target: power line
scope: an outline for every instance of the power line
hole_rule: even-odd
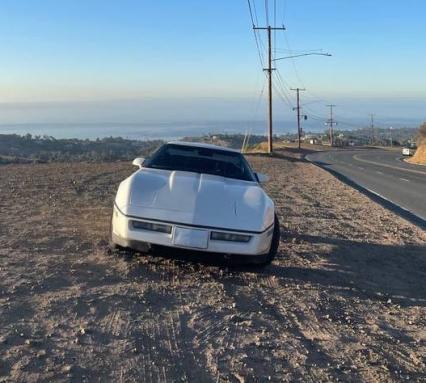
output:
[[[341,124],[352,127],[357,128],[361,127],[360,126],[359,124],[353,123],[346,121],[342,120],[341,117],[335,114],[335,118],[338,119],[339,123],[340,124]]]
[[[307,106],[305,105],[307,104],[304,104],[304,108],[308,111],[310,116],[317,116],[315,117],[319,118],[326,121],[327,117],[316,113],[316,111],[314,111],[311,107]],[[308,92],[307,90],[306,92]]]
[[[276,30],[274,30],[274,52],[273,56],[275,60],[276,54]],[[274,0],[274,27],[276,27],[276,0]]]
[[[274,26],[276,26],[276,0],[274,0]]]
[[[338,120],[339,121],[339,125],[345,125],[349,127],[358,128],[360,128],[360,124],[358,123],[351,122],[346,120],[339,115],[333,112],[334,114],[334,118]],[[308,104],[303,104],[304,108],[308,111],[310,117],[316,117],[319,121],[319,119],[323,120],[327,120],[327,117],[323,115],[318,114],[310,107],[305,105],[307,105]]]
[[[301,105],[304,106],[313,104],[317,104],[323,101],[321,100],[313,99],[315,100],[311,100],[307,102],[305,102]]]
[[[291,98],[289,94],[287,93],[287,89],[291,88],[291,86],[287,84],[283,78],[282,78],[281,74],[278,69],[276,69],[275,74],[276,74],[277,84],[279,87],[279,89],[283,96],[287,105],[291,108],[295,107],[294,106],[291,100]]]
[[[276,84],[274,82],[273,86],[278,95],[281,99],[290,109],[293,108],[293,105],[292,105],[290,100],[286,94],[282,92],[283,91],[279,88],[278,88]]]
[[[340,105],[338,106],[344,108],[345,111],[348,111],[353,113],[357,115],[363,115],[367,114],[367,111],[362,109],[358,109],[357,107]],[[321,102],[331,103],[329,102],[332,101],[326,98],[322,98],[317,94],[309,90],[306,91],[308,97],[313,97],[319,99],[316,101]],[[374,117],[374,121],[384,125],[388,124],[382,119],[378,120],[375,115]],[[352,125],[358,127],[360,126],[349,122],[346,122],[347,125]],[[342,119],[339,115],[339,123],[343,123]],[[384,116],[385,120],[388,117]]]
[[[295,59],[293,58],[291,58],[292,66],[297,79],[301,85],[305,88],[307,88],[306,87],[300,76],[296,66]],[[284,34],[284,39],[287,46],[289,50],[290,54],[292,54],[294,53],[290,46],[288,39],[286,34]]]
[[[247,135],[247,139],[245,143],[245,147],[248,147],[249,143],[249,141],[252,131],[254,123],[254,121],[257,121],[257,117],[260,105],[266,86],[266,79],[265,77],[263,84],[263,85],[258,96],[255,104],[253,110],[253,116],[251,121],[248,125]]]
[[[274,50],[274,56],[278,52],[288,52],[295,55],[303,55],[309,53],[313,53],[317,52],[320,53],[323,49],[303,50],[293,50],[290,45],[289,38],[288,40],[287,34],[284,34],[284,39],[288,49],[278,49],[275,45]],[[293,57],[291,58],[292,64],[293,69],[297,79],[300,84],[305,87],[305,83],[301,77],[297,67],[296,62]],[[330,102],[325,98],[319,97],[318,95],[310,91],[307,91],[308,98],[313,97],[319,99],[316,101],[311,102]],[[344,125],[351,126],[359,128],[360,125],[346,121],[344,121],[339,118],[339,122]],[[283,0],[282,14],[283,12],[283,22],[285,17],[285,7],[286,3]],[[373,125],[371,137],[372,135],[371,141],[374,142],[375,140],[375,133]],[[274,0],[274,21],[275,23],[276,4],[276,0]],[[354,111],[357,109],[351,107],[349,108],[344,108]],[[359,109],[356,114],[361,113]],[[383,121],[382,124],[386,124]],[[326,119],[326,117],[323,118]]]
[[[287,6],[286,0],[282,0],[283,7],[282,8],[282,24],[285,24],[286,8],[286,4]]]
[[[334,118],[339,120],[339,124],[344,125],[351,127],[358,128],[360,127],[360,124],[350,122],[344,119],[339,115],[336,115],[334,112]],[[317,114],[311,107],[305,105],[307,105],[308,104],[303,104],[304,108],[308,111],[310,117],[312,116],[317,118],[319,121],[319,119],[323,120],[327,120],[327,117],[322,115]],[[306,92],[309,93],[309,91]]]
[[[263,69],[263,57],[262,52],[258,39],[257,31],[254,29],[255,25],[255,19],[257,22],[257,18],[255,6],[255,0],[253,3],[255,14],[254,12],[254,16],[253,13],[250,0],[247,0],[248,5],[250,14],[250,17],[252,22],[253,32],[257,49],[260,63],[260,64]]]
[[[255,25],[253,14],[251,5],[250,0],[247,0],[248,5],[249,9],[250,17],[251,17],[252,25]]]
[[[310,53],[306,53],[288,56],[277,58],[274,59],[274,61],[277,61],[287,59],[291,59],[306,56],[318,55],[322,56],[326,56],[330,57],[332,55],[328,53],[324,53],[312,52]]]
[[[254,0],[253,0],[253,7],[254,13],[256,24],[257,26],[259,23],[257,13],[256,5],[256,1]]]
[[[266,25],[270,26],[269,19],[269,1],[267,0],[265,0],[265,12],[266,16],[265,21],[266,19]]]
[[[322,49],[306,49],[304,50],[300,49],[300,50],[281,48],[276,48],[277,52],[292,54],[296,54],[315,53],[324,53],[324,50]]]
[[[275,73],[276,73],[279,80],[283,85],[283,89],[285,90],[291,88],[290,84],[286,81],[284,79],[281,74],[280,70],[277,68]]]

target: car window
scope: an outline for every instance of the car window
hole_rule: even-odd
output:
[[[144,167],[160,169],[185,171],[208,174],[249,181],[255,181],[254,174],[249,165],[242,154],[235,152],[230,152],[208,148],[196,147],[181,145],[167,144],[162,147],[150,158],[145,161]]]

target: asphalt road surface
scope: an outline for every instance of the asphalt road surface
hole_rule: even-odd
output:
[[[426,221],[426,166],[408,164],[402,160],[402,156],[399,152],[376,149],[359,149],[357,150],[345,150],[321,152],[311,154],[307,156],[307,159],[325,168],[338,173],[364,188],[390,201]]]

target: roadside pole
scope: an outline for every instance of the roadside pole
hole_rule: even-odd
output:
[[[333,108],[337,106],[333,104],[329,104],[331,105],[325,105],[330,108],[330,117],[328,121],[327,119],[326,125],[329,125],[329,133],[330,145],[331,147],[334,146],[334,139],[333,126],[338,124],[337,123],[333,117]]]
[[[301,136],[300,111],[301,110],[300,103],[300,91],[304,91],[307,89],[296,88],[292,88],[290,89],[297,92],[297,107],[293,108],[293,110],[297,110],[297,118],[298,138],[298,149],[301,149]]]
[[[273,104],[272,99],[273,95],[272,90],[272,71],[276,69],[272,67],[272,31],[279,30],[285,30],[285,27],[271,27],[270,25],[266,27],[257,27],[253,25],[253,30],[266,30],[268,38],[268,67],[263,69],[268,73],[268,100],[269,98],[268,107],[268,153],[273,153],[273,141],[272,143],[273,135]]]

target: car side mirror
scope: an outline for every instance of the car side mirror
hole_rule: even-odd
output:
[[[265,183],[269,181],[269,176],[265,174],[261,173],[256,173],[256,176],[259,183]]]
[[[137,167],[142,168],[144,160],[146,159],[143,158],[135,158],[132,163],[135,166],[139,166]]]

